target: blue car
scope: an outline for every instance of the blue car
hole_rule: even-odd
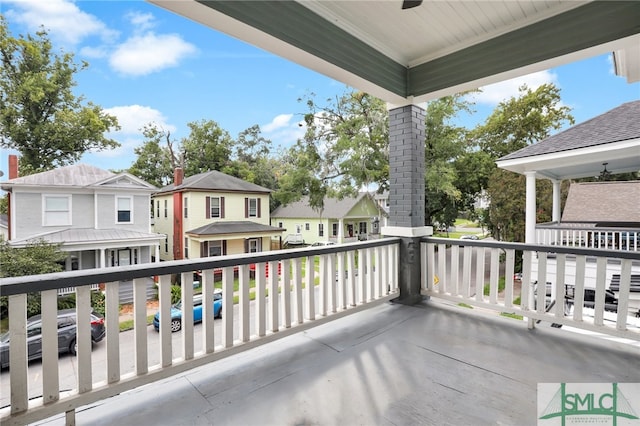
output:
[[[181,301],[171,307],[171,321],[170,325],[172,333],[181,330],[182,320],[182,301]],[[193,302],[194,305],[193,310],[194,322],[201,322],[203,314],[202,315],[203,310],[202,306],[203,298],[203,294],[194,295]],[[214,305],[213,310],[214,314],[214,318],[222,318],[222,292],[218,288],[214,293]],[[159,331],[160,325],[160,313],[158,312],[154,315],[153,324],[156,331]]]

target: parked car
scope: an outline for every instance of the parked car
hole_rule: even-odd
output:
[[[176,332],[180,330],[182,326],[182,300],[171,307],[171,318],[170,327],[172,332]],[[202,312],[203,296],[202,294],[196,294],[193,298],[193,311],[194,323],[201,322],[203,316]],[[222,292],[219,288],[214,291],[214,307],[213,305],[214,318],[222,318]],[[154,317],[153,321],[153,325],[156,331],[159,331],[160,327],[160,312],[157,312]]]
[[[58,340],[58,347],[59,353],[63,353],[68,352],[75,356],[77,350],[76,337],[76,309],[67,309],[59,311],[57,318]],[[28,358],[29,361],[42,358],[42,354],[41,315],[36,315],[27,319],[27,336]],[[92,343],[94,344],[104,339],[105,331],[104,318],[94,312],[91,315],[91,329]],[[9,332],[5,332],[0,337],[0,368],[4,368],[9,366],[10,338]]]
[[[475,240],[479,240],[479,237],[477,235],[473,234],[466,234],[468,235],[463,235],[459,238],[462,239]]]
[[[319,247],[335,245],[337,243],[330,241],[318,241],[311,244],[312,247]]]

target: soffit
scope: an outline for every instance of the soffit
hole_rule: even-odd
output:
[[[402,10],[400,0],[278,1],[180,1],[150,0],[155,4],[326,75],[357,89],[365,91],[395,104],[427,100],[599,54],[616,51],[618,67],[634,66],[633,55],[624,55],[638,46],[640,29],[640,1],[597,1],[593,2],[528,0],[508,1],[425,1],[418,7]]]

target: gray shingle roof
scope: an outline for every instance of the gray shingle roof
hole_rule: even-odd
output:
[[[562,222],[611,222],[640,223],[640,181],[621,181],[619,182],[606,182],[572,183],[568,195],[562,217]]]
[[[210,171],[184,178],[183,183],[177,187],[173,184],[168,185],[160,189],[156,194],[169,193],[178,190],[211,190],[236,192],[269,193],[272,191],[266,188],[223,173],[218,171]]]
[[[297,201],[284,206],[280,206],[271,213],[271,218],[309,218],[320,217],[332,219],[339,219],[345,217],[361,199],[369,195],[366,193],[360,193],[356,198],[345,198],[341,200],[336,198],[324,198],[324,207],[322,211],[314,210],[309,204],[309,198],[306,196]]]
[[[44,172],[12,179],[6,183],[45,186],[88,186],[116,175],[112,172],[89,165],[83,164],[76,164]]]
[[[509,154],[498,160],[506,160],[572,150],[640,138],[640,100],[626,103],[603,114],[586,121],[517,151]]]
[[[271,226],[249,221],[222,221],[213,223],[185,232],[188,234],[205,235],[231,234],[242,233],[265,233],[284,232],[286,229]]]

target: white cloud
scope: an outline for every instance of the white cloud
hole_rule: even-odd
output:
[[[185,41],[177,34],[157,35],[150,32],[144,35],[132,37],[118,47],[111,56],[109,61],[112,68],[118,72],[127,75],[137,76],[146,75],[167,68],[176,66],[181,59],[196,52],[196,47]]]
[[[265,137],[271,140],[275,146],[279,146],[283,147],[291,145],[304,136],[306,128],[304,121],[293,121],[293,114],[279,114],[270,123],[260,126],[262,132],[264,132]]]
[[[154,16],[150,13],[131,12],[126,15],[127,19],[135,26],[137,31],[147,31],[155,26],[155,20]]]
[[[141,134],[144,126],[150,123],[154,123],[161,128],[172,132],[176,131],[176,127],[167,123],[166,118],[161,112],[150,107],[137,105],[131,105],[127,106],[120,106],[104,109],[106,113],[117,117],[121,130],[110,137],[125,134]]]
[[[83,12],[72,2],[65,0],[27,0],[13,1],[9,0],[2,2],[16,7],[5,12],[11,20],[25,25],[30,33],[34,33],[44,27],[48,32],[51,38],[65,44],[75,45],[81,42],[84,38],[95,35],[99,36],[104,40],[109,40],[117,37],[117,32],[109,29],[105,24],[93,15]]]
[[[518,89],[525,84],[529,89],[534,90],[546,83],[553,83],[557,85],[557,75],[549,71],[539,72],[482,87],[482,92],[469,96],[477,103],[481,104],[496,105],[512,97],[518,97],[519,93]]]

